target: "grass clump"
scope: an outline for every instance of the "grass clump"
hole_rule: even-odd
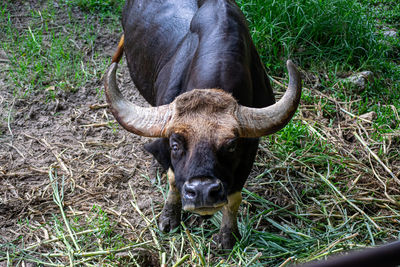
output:
[[[68,0],[66,1],[69,5],[74,6],[76,6],[82,9],[83,11],[102,15],[112,13],[120,14],[122,6],[122,3],[125,1],[119,0]]]
[[[67,8],[63,3],[49,2],[41,6],[35,6],[30,10],[30,15],[22,20],[15,15],[18,11],[14,5],[6,1],[0,4],[0,25],[1,29],[0,36],[2,40],[0,48],[7,56],[9,62],[8,77],[11,90],[15,95],[27,96],[32,92],[39,90],[47,90],[49,99],[60,90],[75,92],[92,79],[100,79],[102,73],[96,69],[100,66],[106,66],[107,62],[95,48],[95,43],[98,38],[99,31],[97,27],[101,24],[102,18],[98,19],[98,24],[93,24],[88,16],[76,16],[71,8]],[[110,17],[115,26],[118,22],[117,14]],[[61,17],[62,19],[55,21],[53,17]],[[20,5],[29,5],[25,3]]]
[[[315,0],[298,0],[294,1],[286,0],[281,1],[263,0],[240,1],[238,2],[249,21],[249,25],[253,39],[263,60],[270,71],[281,71],[282,61],[287,58],[296,58],[301,66],[305,68],[315,67],[316,62],[319,66],[328,65],[333,65],[338,62],[354,66],[356,68],[360,66],[363,61],[374,56],[379,56],[381,50],[374,35],[374,30],[372,22],[365,14],[365,8],[356,1],[338,0],[321,1]]]
[[[369,7],[372,12],[369,12],[369,15],[376,19],[378,23],[382,26],[391,26],[399,28],[400,26],[400,6],[396,0],[359,0],[360,3]]]

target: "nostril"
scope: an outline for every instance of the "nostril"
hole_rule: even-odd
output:
[[[194,190],[190,190],[190,189],[186,191],[186,195],[192,198],[193,198],[197,195],[196,194]]]
[[[208,193],[209,198],[210,197],[214,197],[214,198],[218,196],[220,192],[222,187],[221,184],[222,183],[217,182],[219,183],[217,183],[210,185]]]
[[[194,199],[196,196],[196,192],[193,188],[187,187],[185,187],[185,197],[187,198]]]

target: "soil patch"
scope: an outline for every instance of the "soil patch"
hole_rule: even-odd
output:
[[[75,92],[57,91],[53,99],[46,101],[48,91],[34,91],[26,97],[15,97],[7,77],[7,71],[0,74],[0,118],[0,236],[7,242],[15,239],[21,231],[22,226],[17,223],[27,219],[41,223],[48,217],[59,212],[53,200],[49,176],[49,169],[57,170],[59,181],[64,176],[65,180],[64,204],[75,212],[85,212],[91,210],[94,205],[102,207],[106,211],[117,216],[124,216],[133,226],[145,223],[132,210],[130,202],[132,198],[129,185],[133,187],[139,208],[150,213],[149,207],[153,205],[159,208],[163,199],[146,177],[151,163],[150,155],[143,151],[141,146],[150,140],[130,134],[118,125],[107,108],[104,97],[98,93],[103,90],[102,80],[89,81]],[[111,33],[104,29],[104,35],[100,32],[94,43],[95,52],[106,56],[111,55],[119,40],[119,33]],[[119,83],[123,91],[131,100],[140,105],[147,105],[132,84],[126,65],[122,64],[119,70]],[[1,61],[0,69],[8,69],[8,61]],[[20,27],[28,26],[21,19]],[[28,8],[17,3],[16,8]]]

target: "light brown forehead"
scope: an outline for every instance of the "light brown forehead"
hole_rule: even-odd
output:
[[[174,115],[169,124],[168,130],[169,134],[176,133],[183,135],[189,143],[194,143],[202,141],[208,141],[218,147],[228,139],[236,138],[239,129],[239,125],[235,113],[238,106],[237,101],[229,94],[221,90],[215,89],[207,89],[203,90],[194,90],[177,97],[174,103],[175,110]]]
[[[230,94],[219,89],[196,89],[189,92],[183,94],[179,96],[174,100],[175,108],[175,114],[179,117],[184,117],[189,116],[192,114],[197,114],[201,113],[210,114],[226,114],[233,113],[237,107],[237,101]]]
[[[170,130],[170,134],[175,133],[182,135],[186,140],[190,146],[199,142],[204,141],[208,142],[216,147],[220,147],[227,140],[237,137],[239,127],[237,122],[233,116],[226,115],[217,118],[214,116],[209,116],[205,117],[201,116],[195,116],[190,119],[183,119],[178,122],[174,123]]]

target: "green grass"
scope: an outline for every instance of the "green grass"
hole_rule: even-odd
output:
[[[390,1],[384,0],[360,0],[359,2],[369,7],[371,12],[367,13],[371,16],[377,20],[379,26],[392,26],[398,29],[400,26],[400,7],[397,1],[389,0]]]
[[[147,226],[137,232],[146,232],[142,240],[134,241],[125,239],[112,217],[101,207],[95,207],[85,215],[77,215],[63,219],[63,205],[46,225],[62,244],[59,248],[52,243],[31,248],[17,246],[18,242],[1,245],[0,255],[12,264],[26,259],[58,264],[71,260],[75,263],[85,260],[85,264],[140,264],[140,255],[118,256],[118,252],[104,253],[108,249],[115,251],[137,245],[149,252],[156,262],[171,265],[229,266],[234,265],[259,266],[278,266],[288,259],[301,263],[316,259],[323,259],[328,255],[345,250],[361,248],[400,238],[400,217],[398,185],[384,168],[382,163],[400,177],[400,39],[383,37],[385,27],[400,30],[400,8],[397,1],[362,0],[358,1],[330,0],[325,1],[309,0],[302,1],[238,0],[239,4],[248,19],[251,33],[262,58],[271,76],[283,76],[285,59],[292,58],[297,62],[305,76],[301,107],[295,118],[283,129],[274,135],[262,138],[253,176],[244,190],[239,223],[242,240],[226,254],[213,251],[210,241],[221,223],[221,213],[217,214],[206,223],[199,223],[194,215],[184,214],[183,227],[170,234],[161,233],[156,226],[161,203],[154,203],[151,216],[145,216],[133,200],[132,211],[138,213]],[[50,1],[42,10],[32,10],[24,28],[20,29],[12,21],[13,12],[9,10],[10,1],[0,4],[2,49],[9,54],[10,63],[8,86],[16,95],[28,97],[34,90],[48,90],[50,94],[62,90],[73,92],[90,82],[98,81],[109,59],[93,50],[97,35],[97,26],[120,30],[118,13],[123,5],[117,1],[71,0],[58,3],[65,12],[65,25],[53,24],[53,17],[61,15]],[[344,73],[352,73],[359,70],[371,70],[375,75],[364,90],[356,92],[340,81]],[[358,116],[372,111],[376,112],[378,118],[371,123],[363,122]],[[71,253],[98,251],[99,255],[70,257]],[[166,195],[167,187],[158,180],[154,188]],[[275,84],[286,83],[286,79],[274,80],[274,90],[280,92],[285,89]],[[67,224],[76,235],[77,250],[69,234]],[[83,10],[84,17],[74,17],[74,8]],[[43,251],[60,251],[58,256],[50,257]],[[379,163],[368,149],[375,153],[383,162]],[[32,232],[40,231],[42,226],[32,226]],[[9,252],[8,256],[3,252],[5,247]]]
[[[65,0],[64,2],[73,7],[76,6],[80,8],[84,11],[102,16],[107,16],[111,14],[120,14],[122,6],[121,3],[124,1],[114,0],[89,0],[91,1],[85,0]]]
[[[301,66],[308,69],[313,68],[319,69],[325,65],[331,66],[338,63],[358,68],[372,57],[380,56],[382,52],[374,34],[374,23],[365,13],[366,8],[354,0],[349,1],[343,0],[317,1],[319,0],[293,1],[251,0],[238,2],[249,21],[249,26],[252,32],[253,39],[257,46],[263,60],[270,71],[281,70],[282,60],[288,58],[295,58]]]
[[[70,91],[74,92],[86,84],[88,80],[100,79],[102,72],[108,61],[95,49],[95,44],[99,31],[98,27],[106,22],[111,29],[115,29],[119,23],[118,20],[119,14],[108,13],[102,17],[94,19],[90,13],[82,17],[77,17],[70,3],[66,4],[62,2],[56,5],[50,1],[40,9],[32,9],[27,20],[18,21],[12,18],[14,10],[9,9],[10,3],[6,1],[0,4],[0,19],[1,31],[0,36],[2,40],[0,49],[6,51],[10,64],[9,74],[10,87],[14,94],[20,96],[27,96],[35,90],[47,90],[50,99],[57,90]],[[62,22],[53,19],[62,16]],[[16,25],[19,21],[23,25]]]

